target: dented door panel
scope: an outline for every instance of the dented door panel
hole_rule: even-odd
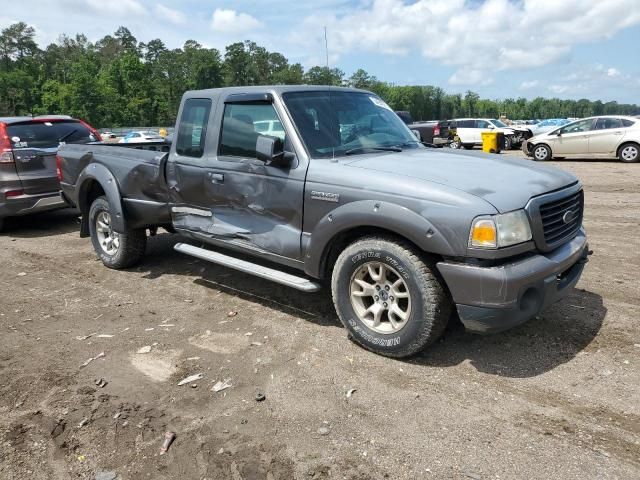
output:
[[[224,160],[220,159],[214,162],[217,168],[211,170],[224,176],[224,182],[209,181],[207,185],[209,197],[213,202],[213,234],[222,238],[245,240],[257,248],[283,256],[295,259],[300,259],[300,240],[302,224],[302,206],[304,191],[304,172],[297,169],[282,169],[266,165],[262,162],[255,160]]]

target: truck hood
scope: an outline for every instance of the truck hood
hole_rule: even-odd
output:
[[[350,167],[364,169],[386,175],[406,177],[407,182],[424,181],[438,184],[474,195],[490,203],[501,213],[523,208],[532,197],[568,186],[577,182],[577,178],[569,173],[547,165],[541,165],[531,161],[472,152],[464,153],[443,149],[414,149],[396,153],[381,153],[362,155],[344,161]]]

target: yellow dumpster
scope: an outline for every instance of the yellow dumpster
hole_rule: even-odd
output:
[[[482,144],[482,148],[483,152],[488,153],[500,153],[500,149],[498,143],[498,136],[497,132],[481,132]]]

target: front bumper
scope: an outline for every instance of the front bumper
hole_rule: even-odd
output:
[[[19,216],[66,207],[68,204],[64,201],[59,192],[50,192],[50,193],[34,195],[22,195],[18,197],[11,197],[0,202],[0,218],[15,216]]]
[[[515,261],[497,266],[489,267],[449,262],[439,262],[437,266],[450,290],[460,318],[467,330],[479,333],[491,333],[505,330],[526,322],[550,305],[567,295],[579,280],[589,253],[587,240],[583,228],[571,241],[546,254],[537,254]]]
[[[522,144],[522,150],[526,156],[531,156],[531,153],[529,149],[530,147],[530,145],[528,140],[524,140]]]

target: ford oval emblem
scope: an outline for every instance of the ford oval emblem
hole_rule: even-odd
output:
[[[567,210],[564,214],[562,218],[562,219],[565,224],[569,224],[571,222],[576,218],[577,212],[578,211]]]

